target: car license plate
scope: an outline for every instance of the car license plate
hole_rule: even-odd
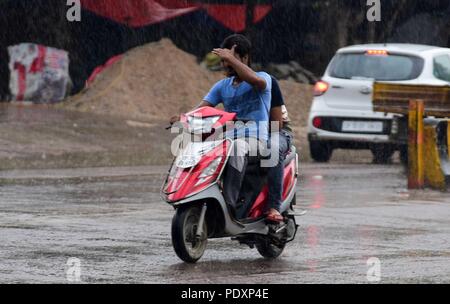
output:
[[[374,132],[377,133],[381,133],[383,130],[383,122],[379,121],[344,121],[342,127],[342,131],[345,132],[365,132],[370,133]]]

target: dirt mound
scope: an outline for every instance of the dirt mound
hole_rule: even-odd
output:
[[[62,107],[84,111],[119,116],[147,121],[166,119],[175,113],[179,113],[190,109],[201,101],[212,85],[222,77],[222,73],[213,73],[200,66],[197,62],[195,57],[179,49],[169,39],[164,39],[158,42],[152,43],[133,49],[126,53],[122,59],[100,74],[91,87],[65,101]]]
[[[212,72],[200,66],[197,62],[195,57],[179,49],[168,38],[163,40],[138,47],[127,52],[120,61],[114,64],[100,74],[91,86],[75,96],[71,97],[61,105],[67,109],[117,116],[152,122],[165,120],[172,115],[190,110],[194,106],[199,103],[214,83],[223,77],[222,72]],[[284,80],[280,82],[293,121],[295,126],[304,124],[311,100],[310,86]]]

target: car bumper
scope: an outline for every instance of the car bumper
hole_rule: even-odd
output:
[[[388,135],[359,134],[357,133],[341,133],[326,131],[314,128],[308,132],[308,136],[309,140],[322,141],[343,141],[352,142],[352,141],[356,142],[379,143],[392,143],[392,141]]]
[[[313,112],[310,115],[308,123],[308,136],[309,140],[320,141],[350,142],[361,143],[386,144],[393,143],[391,138],[392,122],[392,116],[379,115],[380,113],[366,113],[362,116],[360,111],[353,116],[347,112],[340,114],[335,112],[333,116],[329,113]],[[383,130],[380,132],[371,133],[367,132],[342,132],[342,122],[346,120],[383,121]],[[319,128],[313,126],[313,119],[316,117],[322,117],[323,125]]]

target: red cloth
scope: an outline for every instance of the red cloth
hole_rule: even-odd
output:
[[[158,23],[185,14],[201,9],[206,9],[207,13],[226,27],[235,32],[241,32],[245,30],[246,26],[246,13],[247,5],[207,4],[203,4],[186,0],[90,0],[81,0],[81,3],[84,8],[104,17],[109,18],[132,27],[140,27]],[[253,24],[261,21],[272,9],[271,5],[256,5],[254,13],[254,17]]]
[[[99,15],[109,18],[132,27],[140,27],[153,24],[158,23],[171,18],[195,11],[199,8],[195,6],[174,9],[165,7],[158,2],[154,0],[81,0],[82,7],[94,12]]]
[[[236,32],[243,32],[246,28],[246,15],[247,5],[227,5],[224,4],[220,5],[206,5],[202,6],[207,10],[207,13],[226,27]],[[253,19],[253,23],[256,23],[260,21],[269,13],[272,8],[271,5],[257,5],[254,10]]]

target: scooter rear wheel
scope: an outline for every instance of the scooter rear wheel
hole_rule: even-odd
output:
[[[256,247],[259,253],[264,257],[270,259],[274,259],[280,256],[284,249],[285,248],[285,244],[284,244],[280,247],[277,246],[271,242],[267,239],[263,239],[265,240],[260,240],[256,245]]]
[[[200,216],[201,210],[198,206],[191,206],[177,209],[172,221],[172,242],[175,252],[179,258],[188,263],[195,263],[201,258],[206,248],[207,240],[207,230],[206,221],[204,222],[202,235],[200,237],[196,237],[196,233]]]

